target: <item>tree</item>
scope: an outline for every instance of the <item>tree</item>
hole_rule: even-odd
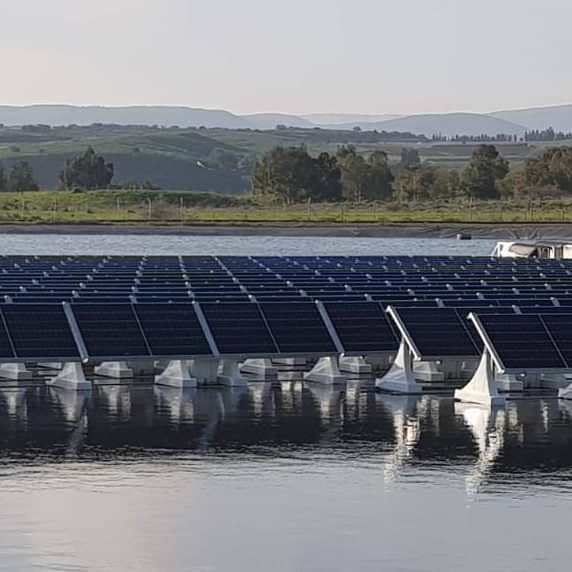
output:
[[[527,159],[525,166],[525,180],[527,185],[533,187],[554,186],[567,193],[572,193],[572,148],[564,146],[550,148],[545,151],[541,157]]]
[[[8,184],[6,178],[4,169],[2,165],[0,165],[0,192],[4,192],[4,191],[8,190]]]
[[[403,201],[411,201],[428,199],[433,194],[434,188],[437,178],[436,169],[430,166],[410,165],[401,170],[396,190],[398,198]]]
[[[468,166],[463,173],[463,185],[468,196],[479,199],[497,199],[501,194],[497,183],[505,177],[509,171],[509,164],[499,153],[495,146],[483,144],[476,149]]]
[[[462,192],[462,188],[461,177],[459,171],[455,169],[436,169],[435,178],[431,196],[436,199],[448,199],[460,196]]]
[[[342,197],[342,184],[340,167],[338,167],[336,157],[326,152],[322,152],[316,160],[316,164],[318,180],[312,195],[312,200],[316,200],[339,201]]]
[[[20,161],[13,166],[8,177],[8,190],[15,192],[30,191],[37,191],[39,188],[34,178],[32,169],[28,162],[24,161]]]
[[[264,155],[254,166],[252,189],[254,195],[260,198],[272,200],[279,200],[285,204],[290,204],[307,200],[338,200],[341,196],[341,187],[340,174],[335,158],[326,153],[322,153],[318,158],[311,157],[304,147],[276,147]]]
[[[394,178],[390,168],[387,154],[383,151],[377,150],[372,153],[368,158],[367,162],[368,168],[368,179],[366,189],[366,198],[373,200],[386,200],[391,198],[393,191],[392,185]]]
[[[367,182],[367,165],[362,155],[358,155],[354,146],[343,146],[338,150],[337,157],[337,162],[340,168],[341,173],[342,193],[344,199],[360,203],[365,198],[365,194]]]
[[[372,153],[367,160],[361,155],[357,154],[355,147],[351,146],[343,146],[338,151],[337,160],[341,173],[343,198],[350,201],[359,202],[366,200],[384,200],[390,198],[392,194],[392,186],[393,178],[386,153],[378,150]]]
[[[114,172],[114,167],[112,163],[106,163],[103,157],[96,154],[93,148],[89,146],[83,156],[66,161],[64,168],[60,175],[60,185],[62,189],[74,189],[76,188],[89,190],[96,189],[108,188],[113,178]]]

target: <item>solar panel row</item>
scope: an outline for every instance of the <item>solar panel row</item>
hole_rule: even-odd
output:
[[[166,304],[5,305],[0,307],[0,359],[10,360],[15,359],[76,361],[80,359],[105,360],[121,360],[129,358],[187,358],[214,355],[231,356],[316,355],[381,353],[396,351],[397,340],[380,305],[372,301],[349,304],[328,303],[325,317],[314,303]]]
[[[521,370],[525,369],[546,370],[552,369],[563,370],[572,368],[572,314],[508,315],[503,316],[474,314],[474,319],[478,328],[482,331],[492,353],[497,357],[502,370]]]

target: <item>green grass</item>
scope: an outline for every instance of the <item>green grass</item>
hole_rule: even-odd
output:
[[[548,201],[542,203],[492,202],[469,205],[465,202],[418,203],[326,204],[296,205],[287,207],[258,205],[251,198],[205,193],[134,191],[113,190],[80,192],[62,191],[45,191],[25,193],[0,193],[0,223],[75,223],[222,224],[247,225],[278,224],[400,223],[492,223],[496,224],[517,223],[552,223],[572,222],[572,200]]]

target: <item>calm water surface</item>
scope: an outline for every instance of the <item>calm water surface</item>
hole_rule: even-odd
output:
[[[427,238],[407,239],[319,237],[269,237],[146,235],[37,235],[0,234],[0,254],[50,254],[173,255],[387,255],[395,254],[404,255],[414,254],[431,255],[489,255],[495,245],[493,240],[458,241],[451,239],[431,239]]]
[[[371,381],[351,382],[342,390],[295,383],[253,384],[246,390],[204,389],[181,392],[140,382],[122,386],[98,385],[84,395],[46,388],[42,383],[0,389],[0,570],[191,571],[392,571],[559,572],[569,566],[569,542],[572,520],[572,405],[549,397],[513,399],[505,409],[493,412],[436,397],[399,397],[375,394]],[[493,242],[364,239],[107,236],[0,236],[3,253],[227,254],[489,254]]]

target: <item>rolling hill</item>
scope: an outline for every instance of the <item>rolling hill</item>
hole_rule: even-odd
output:
[[[364,127],[372,123],[395,119],[402,117],[402,115],[390,114],[362,114],[340,113],[314,113],[301,116],[313,124],[324,128],[333,129],[348,128],[350,129],[356,126]]]
[[[277,125],[284,125],[288,127],[305,128],[311,128],[315,126],[313,123],[306,119],[293,115],[274,113],[260,113],[258,114],[245,115],[241,116],[250,125],[255,129],[270,130],[275,129]]]
[[[379,131],[387,131],[410,132],[430,137],[436,134],[441,134],[449,137],[459,135],[477,136],[483,134],[495,135],[500,134],[522,135],[526,129],[521,125],[502,119],[486,115],[470,113],[449,113],[447,114],[435,114],[413,115],[397,119],[367,124],[367,129],[375,129]]]
[[[493,117],[523,125],[530,130],[534,129],[543,130],[552,127],[557,131],[572,132],[572,105],[563,105],[559,106],[554,106],[535,108],[501,111],[490,114]]]
[[[260,113],[239,115],[223,110],[203,109],[187,107],[159,106],[126,106],[120,107],[53,105],[34,105],[30,106],[0,106],[0,124],[12,126],[44,124],[52,126],[65,125],[85,126],[95,124],[134,126],[176,126],[181,128],[198,127],[244,130],[273,130],[278,124],[293,128],[309,129],[317,127],[338,130],[351,130],[357,126],[364,130],[409,132],[429,136],[439,133],[449,136],[461,135],[502,134],[522,135],[524,131],[532,129],[545,129],[551,126],[557,131],[572,132],[572,105],[567,105],[500,111],[488,114],[470,113],[421,114],[408,116],[340,113],[314,113],[300,116],[282,113]]]
[[[211,110],[183,107],[159,106],[139,106],[117,107],[88,106],[84,107],[67,105],[35,105],[22,107],[12,106],[0,106],[0,123],[8,126],[32,124],[61,125],[90,125],[96,123],[124,125],[150,125],[189,127],[222,127],[234,129],[252,127],[246,120],[225,110]]]

